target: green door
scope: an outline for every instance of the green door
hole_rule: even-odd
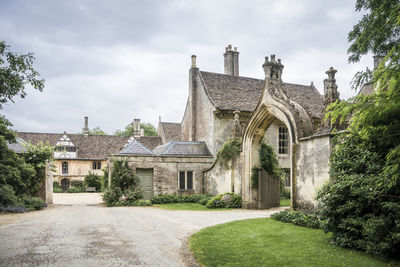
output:
[[[136,169],[136,174],[141,180],[139,187],[144,191],[144,198],[145,200],[149,200],[152,198],[153,194],[153,169]]]

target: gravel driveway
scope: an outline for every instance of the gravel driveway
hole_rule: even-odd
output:
[[[0,266],[7,266],[136,266],[176,266],[193,265],[194,262],[187,248],[187,241],[190,235],[205,227],[226,222],[250,218],[267,217],[279,209],[264,211],[239,210],[225,211],[179,211],[163,210],[151,207],[126,207],[108,208],[100,206],[93,206],[92,202],[86,204],[76,204],[53,205],[42,211],[20,214],[0,215]]]

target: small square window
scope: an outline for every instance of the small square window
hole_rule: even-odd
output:
[[[92,169],[95,170],[101,170],[101,162],[99,161],[94,161],[92,164]]]
[[[193,189],[193,171],[180,171],[179,174],[179,182],[178,180],[179,185],[179,189],[182,190],[189,190]]]

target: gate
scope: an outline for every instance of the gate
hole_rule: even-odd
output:
[[[279,177],[271,175],[261,168],[261,171],[259,172],[258,189],[258,209],[266,209],[274,207],[280,207],[280,184]]]

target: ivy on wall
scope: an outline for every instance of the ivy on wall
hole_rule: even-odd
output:
[[[235,138],[227,141],[223,144],[220,150],[219,150],[217,154],[217,158],[224,169],[227,169],[231,168],[239,154],[241,147],[241,139],[239,138]]]
[[[263,140],[261,144],[261,146],[259,150],[259,161],[260,167],[264,169],[265,171],[271,175],[277,176],[280,177],[281,187],[282,189],[282,182],[284,177],[284,173],[282,169],[280,167],[278,161],[277,156],[273,149],[268,143]],[[251,184],[252,188],[258,188],[258,178],[260,169],[258,167],[254,166],[252,169],[251,180]]]

